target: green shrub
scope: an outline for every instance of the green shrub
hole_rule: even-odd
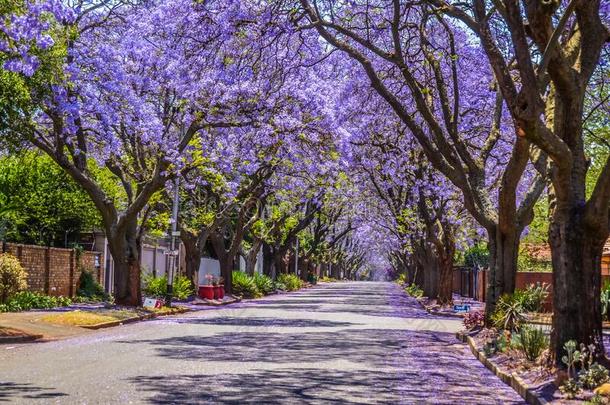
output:
[[[505,352],[510,346],[510,341],[506,333],[500,333],[499,335],[495,336],[489,340],[485,343],[483,349],[487,357],[492,356],[499,352]]]
[[[549,294],[549,284],[544,283],[529,284],[525,290],[517,290],[514,292],[520,291],[519,299],[521,302],[523,309],[528,312],[540,312],[543,304]]]
[[[599,394],[594,394],[589,400],[584,402],[585,405],[607,405],[608,403],[607,399],[603,396]]]
[[[287,291],[287,286],[283,283],[277,280],[275,281],[274,282],[274,287],[276,290]]]
[[[240,271],[234,271],[232,276],[233,286],[233,294],[241,296],[245,298],[257,298],[262,296],[262,293],[258,290],[257,285],[253,277],[249,276],[247,273]]]
[[[95,279],[93,272],[89,271],[83,270],[79,278],[79,282],[76,296],[95,301],[105,301],[110,297],[106,293],[101,285]]]
[[[73,302],[67,297],[57,297],[49,296],[38,293],[27,291],[23,291],[15,294],[4,304],[0,306],[0,312],[12,312],[25,311],[33,309],[49,309],[62,306],[69,306]]]
[[[414,283],[412,283],[412,284],[406,287],[405,290],[410,296],[417,298],[423,297],[424,293],[422,289]]]
[[[297,275],[293,274],[280,274],[277,278],[278,282],[285,285],[287,291],[294,291],[302,288],[303,284],[301,279]]]
[[[547,349],[550,341],[541,328],[534,327],[529,325],[525,325],[521,327],[519,334],[515,335],[516,341],[516,347],[521,350],[527,359],[534,362],[546,348]]]
[[[259,292],[265,295],[271,294],[275,289],[273,281],[271,278],[263,274],[258,273],[254,273],[253,279]]]
[[[532,254],[532,252],[528,250],[526,246],[524,246],[519,252],[517,260],[517,271],[538,272],[552,272],[552,264],[550,260],[541,259]]]
[[[509,330],[517,330],[525,319],[524,313],[529,312],[537,312],[541,310],[543,303],[550,293],[548,291],[549,287],[546,283],[530,284],[525,290],[519,289],[515,290],[513,294],[505,294],[500,297],[497,303],[495,311],[492,316],[492,321],[497,328]]]
[[[6,303],[9,298],[16,293],[27,288],[27,274],[17,258],[10,254],[0,254],[0,304]]]
[[[396,281],[397,283],[401,285],[405,285],[407,282],[407,274],[405,273],[401,273],[398,277]]]
[[[582,387],[579,381],[572,378],[567,379],[559,388],[562,393],[569,399],[573,399],[582,391]]]
[[[174,278],[173,289],[173,297],[179,300],[184,300],[195,294],[195,290],[189,278],[183,275],[179,275]]]
[[[609,381],[609,373],[607,369],[603,366],[597,363],[593,363],[588,369],[584,369],[580,371],[579,376],[579,381],[582,386],[589,389],[593,389]]]
[[[578,365],[583,363],[582,362],[586,356],[578,350],[578,346],[577,342],[573,340],[568,340],[570,341],[565,342],[563,348],[566,353],[561,359],[562,361],[567,367],[568,376],[571,377],[575,371]]]
[[[145,295],[152,297],[162,298],[166,296],[167,292],[167,278],[165,275],[157,277],[151,274],[146,274],[143,278],[143,282],[144,286],[143,291]]]
[[[167,294],[167,285],[168,281],[167,276],[163,275],[164,276],[155,277],[152,275],[145,275],[143,279],[144,285],[143,292],[148,296],[160,298],[164,298]],[[176,299],[183,300],[194,294],[194,289],[191,284],[190,280],[185,276],[179,275],[174,278],[172,289],[172,297]]]
[[[467,249],[464,253],[464,264],[469,267],[473,267],[477,266],[480,268],[487,268],[489,265],[489,252],[486,246],[479,244]]]
[[[498,300],[495,311],[492,315],[492,321],[495,327],[511,331],[514,330],[518,330],[525,319],[521,296],[518,294],[503,294]]]

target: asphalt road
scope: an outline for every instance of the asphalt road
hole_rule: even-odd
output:
[[[236,306],[197,312],[104,330],[84,336],[53,342],[0,348],[0,402],[32,404],[124,404],[139,403],[156,404],[243,403],[264,404],[503,404],[522,403],[520,397],[475,360],[464,345],[457,343],[453,333],[460,328],[460,321],[429,316],[414,300],[407,297],[393,283],[351,282],[322,285],[305,291],[242,303]]]

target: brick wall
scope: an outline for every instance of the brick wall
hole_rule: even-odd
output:
[[[53,248],[38,246],[6,243],[4,247],[5,251],[17,257],[27,272],[28,290],[55,296],[75,296],[81,269],[94,270],[97,281],[103,284],[103,258],[101,253],[86,251],[80,255],[80,269],[77,260],[77,253],[72,249]],[[95,266],[96,262],[100,265]]]

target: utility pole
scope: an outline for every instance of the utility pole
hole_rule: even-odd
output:
[[[171,222],[170,235],[170,244],[169,265],[167,277],[167,290],[165,304],[167,307],[171,307],[173,292],[173,284],[175,271],[178,266],[178,253],[176,239],[180,234],[177,230],[179,202],[179,186],[180,180],[179,175],[177,172],[174,182],[174,191]],[[180,140],[184,137],[185,134],[184,127],[181,127],[180,134]]]

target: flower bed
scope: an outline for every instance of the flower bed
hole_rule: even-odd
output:
[[[512,294],[504,294],[499,298],[494,311],[490,319],[494,328],[484,328],[482,313],[473,313],[466,316],[463,323],[468,330],[457,336],[469,344],[477,358],[504,381],[512,386],[530,403],[544,403],[549,402],[567,404],[589,401],[593,403],[610,403],[610,397],[603,397],[593,391],[606,384],[610,395],[610,374],[606,368],[596,362],[595,346],[586,347],[571,340],[565,343],[561,360],[567,370],[556,368],[556,363],[552,360],[549,348],[550,326],[538,321],[545,318],[538,314],[548,293],[545,285],[533,285],[524,290],[517,290]]]

